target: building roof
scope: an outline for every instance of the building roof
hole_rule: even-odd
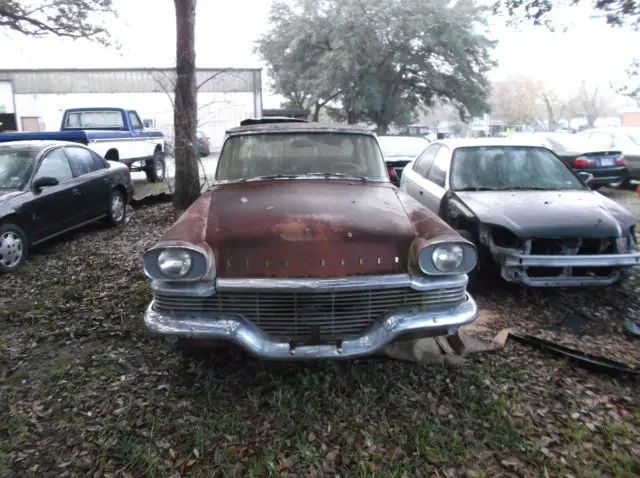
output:
[[[95,68],[90,69],[68,68],[59,69],[0,69],[0,81],[12,82],[14,94],[99,93],[172,93],[175,87],[176,75],[175,68]],[[261,69],[234,69],[196,68],[196,81],[199,93],[228,93],[245,92],[258,94],[262,91],[261,80]]]
[[[306,132],[335,132],[344,133],[367,134],[375,134],[369,129],[353,125],[337,124],[329,124],[309,122],[279,122],[277,123],[257,124],[235,127],[227,130],[226,134],[259,133]]]

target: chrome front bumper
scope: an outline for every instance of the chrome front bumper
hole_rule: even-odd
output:
[[[145,312],[144,319],[145,326],[150,332],[160,335],[191,339],[213,339],[235,343],[250,353],[262,359],[291,360],[342,358],[352,358],[374,354],[395,340],[407,334],[413,334],[425,337],[447,335],[459,327],[473,322],[478,316],[477,304],[469,294],[463,303],[438,310],[420,311],[403,311],[392,313],[383,318],[362,335],[354,339],[345,340],[339,345],[291,345],[290,343],[274,341],[247,319],[236,315],[182,315],[163,313],[154,310],[152,301]]]
[[[632,253],[582,255],[538,255],[516,254],[510,253],[504,256],[502,263],[502,275],[505,280],[536,287],[590,286],[595,285],[603,286],[612,284],[619,280],[627,268],[640,265],[640,252]],[[595,276],[591,277],[563,275],[547,277],[531,277],[526,272],[526,267],[571,268],[575,267],[584,268],[596,267],[611,268],[620,268],[608,276]]]

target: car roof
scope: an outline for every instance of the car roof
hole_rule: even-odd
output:
[[[87,147],[80,143],[67,141],[55,140],[17,140],[15,141],[1,142],[0,147],[7,146],[18,149],[35,149],[40,150],[45,149],[50,147],[61,146],[72,146]]]
[[[413,139],[428,142],[428,141],[424,136],[402,135],[378,135],[378,139]]]
[[[259,133],[279,133],[290,132],[294,133],[317,132],[325,132],[329,133],[333,132],[344,133],[367,134],[373,135],[375,134],[372,130],[354,125],[336,124],[328,124],[312,122],[295,122],[283,122],[260,124],[253,124],[235,127],[227,130],[226,134]]]
[[[502,146],[529,146],[546,147],[543,138],[511,137],[491,137],[487,138],[464,138],[444,139],[433,141],[430,146],[435,144],[448,146],[451,150],[463,147]]]
[[[586,129],[576,134],[596,132],[621,133],[627,133],[631,132],[640,133],[640,128],[636,127],[632,127],[626,126],[628,127],[606,127],[592,128]]]

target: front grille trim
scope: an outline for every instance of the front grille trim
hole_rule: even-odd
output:
[[[207,297],[180,296],[155,292],[154,297],[154,307],[157,311],[186,316],[196,315],[225,316],[235,315],[244,317],[274,339],[288,341],[307,340],[312,333],[317,333],[325,341],[345,340],[361,335],[375,323],[390,313],[410,309],[427,311],[460,304],[466,300],[466,286],[451,287],[421,291],[405,287],[378,289],[331,291],[327,290],[294,292],[276,290],[222,291]]]

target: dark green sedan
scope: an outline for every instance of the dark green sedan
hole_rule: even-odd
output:
[[[0,273],[14,272],[27,257],[29,248],[61,234],[99,220],[104,220],[113,227],[125,223],[128,205],[132,198],[134,189],[128,166],[121,163],[106,160],[82,144],[59,141],[17,141],[0,144]]]

